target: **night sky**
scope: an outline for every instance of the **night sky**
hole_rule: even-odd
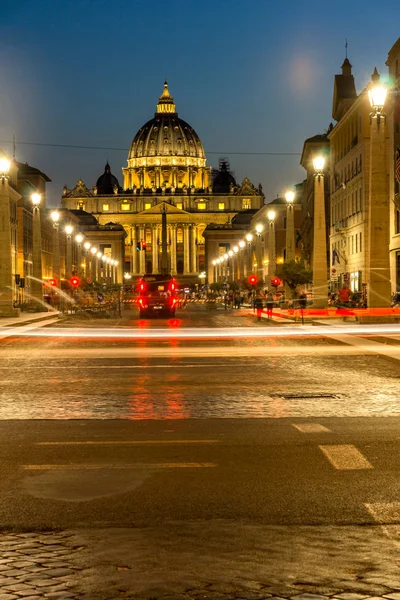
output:
[[[261,181],[268,203],[292,184],[303,181],[305,171],[298,164],[304,140],[327,129],[331,120],[333,81],[345,57],[345,37],[348,41],[348,54],[359,91],[366,85],[375,66],[385,75],[387,53],[400,35],[400,9],[398,0],[377,4],[371,0],[337,1],[333,3],[310,1],[273,2],[268,0],[172,0],[168,2],[137,0],[19,0],[13,3],[2,0],[0,26],[0,146],[12,155],[12,135],[17,136],[16,158],[43,170],[53,180],[48,189],[48,204],[58,205],[64,183],[71,188],[81,177],[90,188],[102,172],[107,159],[121,184],[129,146],[137,130],[152,116],[166,77],[180,117],[192,125],[202,140],[209,165],[217,166],[220,157],[227,157],[238,181],[248,175],[256,186]],[[97,150],[22,145],[17,142],[28,142],[117,148]],[[293,156],[251,155],[262,153],[299,153]]]

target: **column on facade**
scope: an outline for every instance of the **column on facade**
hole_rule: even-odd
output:
[[[187,224],[183,224],[184,249],[184,274],[189,274],[190,272],[190,257],[189,236],[189,225]]]
[[[158,260],[159,256],[158,247],[158,226],[153,224],[152,229],[152,272],[154,273],[158,273],[159,269]]]
[[[191,271],[192,273],[196,273],[198,271],[197,264],[197,230],[195,225],[191,225]]]
[[[140,249],[139,254],[139,269],[140,275],[144,275],[145,273],[145,251]],[[145,229],[143,225],[139,225],[139,239],[144,241],[145,237]]]
[[[136,276],[137,272],[137,253],[138,255],[137,246],[137,238],[136,227],[134,224],[131,229],[131,240],[132,244],[131,249],[131,274]]]
[[[177,243],[176,245],[177,237],[177,225],[173,223],[170,227],[171,243],[171,274],[176,275],[177,271]]]

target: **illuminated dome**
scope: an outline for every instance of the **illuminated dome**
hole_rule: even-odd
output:
[[[187,123],[178,117],[173,97],[170,95],[167,82],[165,82],[163,92],[159,99],[156,112],[154,118],[148,121],[137,133],[132,142],[128,157],[128,164],[131,159],[155,157],[192,157],[205,160],[205,153],[200,138],[192,127]]]

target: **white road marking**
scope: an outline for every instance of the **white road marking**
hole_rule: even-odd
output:
[[[4,349],[0,349],[0,358],[6,358],[14,360],[20,359],[24,360],[29,354],[29,360],[44,359],[47,363],[54,359],[80,359],[87,358],[91,360],[98,358],[135,358],[158,357],[176,357],[180,356],[199,357],[223,357],[221,358],[252,356],[275,356],[281,358],[297,356],[336,356],[370,354],[370,349],[364,352],[362,348],[356,348],[349,346],[336,346],[329,345],[325,346],[221,346],[199,347],[137,347],[120,348],[110,347],[84,348],[51,348],[48,354],[42,349],[34,348],[24,349],[16,347]],[[400,357],[400,346],[397,351]],[[84,369],[83,364],[78,367]]]
[[[319,447],[324,454],[335,469],[342,470],[355,470],[370,469],[374,468],[358,449],[353,445],[342,444],[344,445],[320,445]]]
[[[389,503],[365,503],[365,506],[370,513],[377,522],[382,524],[381,528],[387,536],[398,544],[400,544],[400,502],[391,502]]]
[[[292,423],[293,427],[294,427],[303,433],[311,433],[330,432],[330,429],[329,429],[322,425],[317,423]]]
[[[24,325],[20,325],[16,327],[8,327],[6,326],[0,327],[0,339],[11,337],[27,336],[34,335],[34,330],[39,328],[58,323],[58,318],[49,318],[42,321],[31,323]]]
[[[341,342],[351,346],[359,348],[364,353],[368,353],[376,355],[381,355],[400,360],[400,346],[393,346],[361,337],[354,336],[332,335],[328,337],[335,341]],[[380,335],[378,330],[374,335]],[[384,336],[384,333],[380,334]]]
[[[120,464],[85,464],[42,464],[22,465],[22,469],[28,471],[53,470],[103,470],[111,469],[115,470],[120,469],[148,469],[181,468],[212,468],[218,466],[214,463],[142,463]]]
[[[70,441],[60,442],[56,441],[44,442],[37,442],[33,445],[42,446],[64,446],[87,445],[138,445],[152,445],[185,444],[209,444],[220,443],[220,440],[206,439],[190,439],[188,440],[138,440],[116,441]]]

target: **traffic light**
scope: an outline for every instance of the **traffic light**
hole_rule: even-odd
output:
[[[143,240],[141,242],[141,249],[145,251],[146,249],[146,242],[147,241]]]
[[[76,276],[74,276],[69,279],[69,283],[71,286],[71,287],[75,288],[79,287],[80,283],[80,279]]]
[[[141,241],[137,241],[136,246],[136,250],[139,251],[141,250]]]
[[[277,277],[273,277],[271,281],[271,285],[276,288],[281,284],[281,282],[279,278]]]
[[[248,279],[248,281],[251,286],[255,286],[256,285],[258,280],[256,276],[254,275],[250,275]]]
[[[56,278],[51,278],[50,280],[49,278],[49,283],[52,287],[56,287],[58,282]]]

